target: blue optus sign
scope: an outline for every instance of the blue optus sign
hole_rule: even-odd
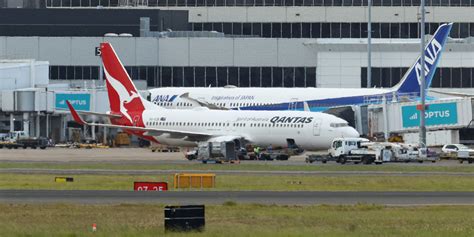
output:
[[[457,115],[457,104],[454,102],[450,103],[430,104],[425,112],[425,118],[426,126],[441,125],[446,125],[455,124],[458,122]],[[417,127],[420,123],[420,111],[416,109],[416,105],[411,106],[402,106],[402,120],[404,128],[413,127]]]
[[[75,109],[78,110],[89,111],[90,109],[90,94],[84,93],[79,94],[79,93],[75,94],[61,93],[56,93],[55,105],[56,109],[68,109],[66,102],[67,99]]]

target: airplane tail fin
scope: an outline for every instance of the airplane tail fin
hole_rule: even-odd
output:
[[[101,56],[103,63],[104,71],[106,79],[106,83],[111,111],[113,113],[121,114],[132,123],[136,120],[135,115],[139,114],[141,118],[141,113],[146,109],[150,109],[152,105],[141,96],[114,50],[111,44],[106,42],[100,44],[101,52]]]
[[[392,88],[399,93],[420,93],[420,83],[421,85],[420,77],[423,70],[425,74],[425,81],[426,89],[430,87],[433,76],[435,72],[440,58],[446,42],[452,27],[452,23],[446,23],[440,25],[435,33],[431,39],[426,46],[424,51],[425,59],[425,64],[422,68],[420,61],[420,57],[418,57],[414,64],[410,67],[401,80],[398,84]]]
[[[66,101],[67,105],[73,117],[74,121],[81,125],[85,125],[87,124],[81,117],[70,103],[67,99]]]

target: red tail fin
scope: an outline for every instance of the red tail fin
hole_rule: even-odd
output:
[[[101,51],[101,55],[103,63],[105,76],[111,111],[114,113],[120,113],[133,124],[134,123],[133,114],[142,113],[145,108],[141,97],[131,79],[114,50],[111,44],[106,42],[100,44]]]
[[[80,116],[74,108],[67,99],[66,101],[67,105],[72,115],[74,120],[81,125],[83,125],[87,124]]]

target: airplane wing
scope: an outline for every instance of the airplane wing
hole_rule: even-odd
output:
[[[438,93],[439,94],[452,96],[463,97],[473,97],[474,95],[474,94],[465,93],[455,92],[446,92],[433,89],[429,89],[430,92]]]
[[[75,121],[82,125],[95,126],[99,126],[113,128],[119,128],[134,131],[140,131],[145,132],[144,135],[151,136],[158,136],[164,134],[169,134],[171,138],[181,138],[191,140],[209,140],[213,135],[206,133],[200,133],[168,129],[149,128],[133,126],[120,125],[108,124],[93,123],[89,123],[83,120],[78,113],[68,101],[66,101],[67,104]]]
[[[243,139],[247,141],[251,141],[250,140],[245,138],[246,137],[231,135],[221,135],[223,136],[218,136],[210,138],[208,141],[211,142],[226,142],[235,140],[239,140]]]
[[[227,108],[215,105],[199,99],[194,98],[189,96],[189,92],[187,92],[183,94],[178,97],[189,100],[199,104],[199,106],[205,107],[214,110],[230,110]]]
[[[101,117],[117,118],[121,118],[122,116],[123,115],[115,114],[101,113],[97,112],[85,111],[80,111],[75,110],[76,113],[80,114],[89,115],[93,115]],[[66,112],[69,110],[63,109],[59,109],[57,110]]]

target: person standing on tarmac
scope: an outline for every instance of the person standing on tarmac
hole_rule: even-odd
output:
[[[255,146],[254,149],[254,153],[256,158],[259,159],[260,157],[260,147],[259,146]]]

